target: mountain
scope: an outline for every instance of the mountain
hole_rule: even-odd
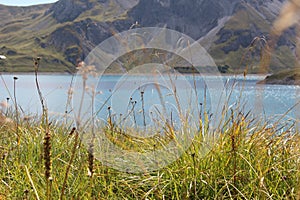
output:
[[[138,21],[139,27],[167,27],[184,33],[201,43],[207,50],[220,67],[226,66],[224,71],[244,71],[247,65],[250,72],[259,72],[260,51],[267,45],[261,42],[254,48],[248,49],[253,39],[257,37],[264,41],[268,39],[271,28],[283,4],[283,0],[61,0],[53,4],[24,7],[0,6],[1,15],[0,30],[0,54],[6,55],[8,59],[0,62],[0,71],[33,71],[32,58],[38,56],[42,57],[41,71],[73,72],[77,61],[83,60],[94,47],[115,33],[127,30]],[[289,29],[279,39],[270,66],[269,73],[285,68],[292,68],[294,63],[295,35],[295,29]]]

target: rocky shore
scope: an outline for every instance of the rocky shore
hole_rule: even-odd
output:
[[[300,85],[300,71],[298,70],[294,70],[294,69],[292,70],[288,70],[281,72],[277,73],[267,76],[266,77],[264,80],[258,82],[258,84],[272,84],[289,85]]]

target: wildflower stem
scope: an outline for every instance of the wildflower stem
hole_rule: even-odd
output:
[[[48,120],[47,109],[45,105],[44,100],[39,84],[38,77],[38,72],[40,63],[40,59],[39,57],[35,59],[34,60],[35,78],[35,82],[39,97],[42,108],[42,123],[45,132],[43,148],[44,146],[44,165],[45,169],[46,189],[46,195],[47,199],[50,199],[51,189],[50,185],[51,175],[51,135],[50,133]]]
[[[77,149],[79,136],[78,131],[76,131],[75,135],[74,144],[72,150],[72,152],[71,157],[67,166],[65,174],[63,183],[60,196],[60,200],[62,200],[64,195],[64,193],[66,186],[67,182],[70,169],[74,159],[75,158],[76,150]]]
[[[14,81],[14,98],[15,110],[16,124],[16,128],[17,142],[18,146],[20,145],[20,141],[19,128],[19,117],[17,100],[16,93],[16,82],[18,79],[17,77],[13,77]]]
[[[144,95],[144,91],[141,91],[141,95],[142,107],[143,121],[144,128],[146,128],[146,124],[145,113],[145,108]]]

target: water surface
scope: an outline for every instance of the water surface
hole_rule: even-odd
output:
[[[186,75],[176,78],[172,78],[172,84],[176,85],[176,92],[180,97],[180,104],[193,104],[198,109],[205,104],[207,111],[212,110],[212,104],[218,102],[216,98],[222,93],[226,94],[226,98],[230,95],[228,109],[233,108],[239,104],[244,113],[250,111],[253,116],[260,117],[267,119],[272,117],[285,115],[285,119],[290,118],[298,118],[299,105],[286,115],[288,111],[299,101],[300,87],[288,85],[259,85],[255,83],[264,78],[263,76],[250,75],[246,77],[240,76],[204,76],[206,77],[198,76]],[[149,113],[153,113],[153,109],[161,109],[164,107],[159,107],[163,100],[169,112],[174,120],[176,117],[176,109],[178,112],[178,103],[171,94],[175,90],[163,86],[164,82],[160,82],[161,87],[158,89],[156,83],[151,83],[147,77],[135,76],[126,77],[115,75],[106,75],[95,81],[93,85],[97,85],[94,110],[99,110],[98,116],[104,120],[111,114],[118,115],[126,115],[132,109],[134,103],[136,114],[136,123],[150,123],[151,117]],[[71,113],[74,105],[78,111],[78,102],[80,102],[81,92],[75,87],[80,87],[80,83],[76,86],[75,81],[71,75],[39,75],[39,82],[42,93],[51,116],[57,118],[63,116],[66,111]],[[41,107],[35,83],[35,79],[34,75],[27,74],[25,75],[17,75],[16,86],[16,92],[17,103],[25,115],[37,114],[41,112]],[[14,84],[13,75],[2,75],[0,82],[0,101],[6,102],[8,97],[10,106],[13,102]],[[67,107],[68,91],[71,86],[78,92],[74,97],[72,106]],[[195,100],[189,102],[187,91],[187,82],[192,89],[196,89],[194,94]],[[225,89],[213,87],[214,83],[220,84],[220,79]],[[170,80],[171,78],[167,76],[160,79],[166,80]],[[86,92],[86,99],[93,93]],[[77,81],[81,82],[81,78],[77,77]],[[143,101],[141,98],[141,92],[143,92]],[[111,106],[111,111],[106,110]],[[2,108],[4,113],[6,108]],[[145,117],[140,113],[145,113]]]

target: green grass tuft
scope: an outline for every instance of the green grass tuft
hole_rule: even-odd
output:
[[[202,134],[198,133],[191,146],[177,161],[156,172],[148,172],[144,174],[131,174],[120,172],[102,165],[99,161],[95,160],[93,164],[93,177],[89,176],[89,165],[88,148],[76,140],[76,134],[71,134],[71,126],[55,124],[49,126],[52,148],[51,195],[52,199],[59,199],[64,184],[64,191],[63,198],[68,199],[192,199],[208,199],[212,198],[223,199],[233,198],[238,199],[296,199],[300,187],[299,183],[300,171],[300,134],[295,131],[295,126],[279,131],[277,127],[268,128],[266,124],[255,122],[236,110],[228,115],[219,131],[220,136],[210,152],[203,157],[201,146],[203,141]],[[43,140],[45,131],[38,119],[30,121],[20,121],[19,130],[20,142],[16,143],[18,137],[13,123],[0,126],[0,198],[5,199],[19,199],[23,198],[32,199],[36,198],[45,199],[47,181],[45,179],[43,161]],[[142,146],[153,146],[153,139],[148,139],[135,141],[130,139],[116,129],[108,127],[102,130],[117,144],[124,145],[137,150]],[[68,169],[68,174],[64,180],[66,169]],[[199,124],[209,124],[208,120]]]

